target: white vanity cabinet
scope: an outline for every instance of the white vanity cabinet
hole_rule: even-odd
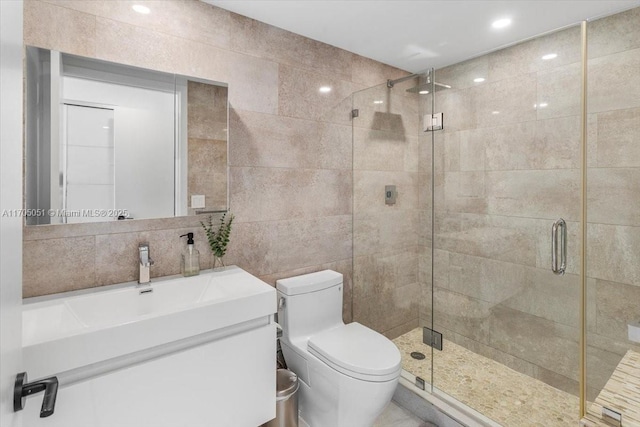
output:
[[[39,418],[42,394],[29,397],[23,415],[24,423],[29,426],[92,427],[187,427],[212,426],[255,427],[275,417],[275,332],[276,293],[274,288],[235,266],[193,277],[159,280],[151,284],[152,292],[141,293],[136,285],[111,287],[107,290],[69,296],[62,294],[44,301],[26,302],[23,309],[24,366],[30,381],[57,375],[60,384],[54,414],[47,418]]]

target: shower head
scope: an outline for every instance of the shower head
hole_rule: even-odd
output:
[[[417,85],[417,86],[410,88],[406,90],[407,92],[423,94],[427,94],[431,92],[432,88],[432,83],[428,81]],[[434,82],[433,85],[435,92],[442,90],[449,89],[452,87],[450,85]]]

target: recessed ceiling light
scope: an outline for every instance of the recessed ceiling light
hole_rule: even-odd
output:
[[[473,81],[477,83],[484,82],[485,80],[486,79],[482,77],[477,77],[479,78],[475,78]]]
[[[500,111],[499,111],[495,110],[497,111],[492,111],[493,116],[494,115],[496,115],[500,114]]]
[[[558,55],[555,53],[551,53],[543,56],[542,57],[543,60],[548,60],[556,58]]]
[[[427,90],[422,90],[417,93],[421,94],[425,95],[423,94],[429,94],[429,91]]]
[[[373,103],[376,104],[383,104],[383,101],[381,100],[374,100]]]
[[[492,27],[498,29],[504,28],[510,25],[511,23],[511,19],[507,18],[503,18],[495,21],[492,23]]]
[[[548,103],[541,103],[537,105],[539,106],[537,107],[544,108],[548,106]]]
[[[108,126],[104,126],[101,128],[106,129],[110,129],[110,127]]]
[[[150,13],[150,9],[148,7],[141,5],[137,4],[132,6],[132,9],[137,12],[143,14],[148,14]]]
[[[319,88],[319,92],[323,93],[327,93],[331,91],[332,89],[331,87],[327,86],[323,86]]]

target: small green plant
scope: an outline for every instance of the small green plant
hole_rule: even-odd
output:
[[[228,221],[225,221],[227,214],[226,212],[221,216],[218,226],[214,225],[213,216],[210,215],[207,222],[200,222],[206,234],[211,251],[214,256],[214,268],[215,266],[216,260],[218,260],[222,263],[221,258],[225,255],[230,238],[232,224],[234,217],[231,213],[229,216]]]

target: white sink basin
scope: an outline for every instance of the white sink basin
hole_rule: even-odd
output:
[[[25,345],[39,341],[51,340],[59,338],[60,336],[82,330],[85,326],[78,319],[65,303],[61,302],[53,304],[34,304],[30,306],[24,306],[23,313],[23,341]]]
[[[209,286],[212,278],[208,275],[189,278],[180,278],[155,284],[128,288],[110,292],[102,292],[70,299],[64,303],[83,325],[90,327],[122,324],[130,322],[146,317],[167,313],[196,305],[202,301],[202,295]]]
[[[272,315],[277,310],[275,289],[241,269],[234,266],[187,278],[180,277],[153,281],[150,286],[116,286],[80,295],[59,294],[44,301],[35,302],[26,300],[23,306],[23,354],[30,378],[37,378],[73,369],[218,330],[252,320]],[[153,292],[139,293],[151,288]]]

